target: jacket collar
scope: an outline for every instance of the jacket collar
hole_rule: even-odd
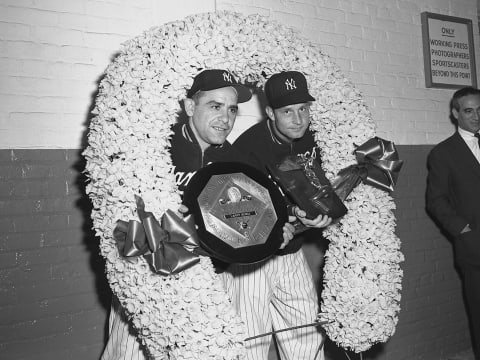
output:
[[[198,142],[193,131],[190,126],[189,122],[186,122],[182,127],[182,136],[188,141],[192,143],[198,144]]]
[[[272,127],[273,126],[271,122],[273,121],[269,119],[267,119],[267,127],[269,131],[272,141],[277,144],[282,145],[291,145],[291,143],[286,142],[279,138],[275,133],[275,132]]]
[[[468,163],[470,168],[480,177],[480,165],[478,161],[458,131],[456,131],[452,138],[452,143],[455,148],[451,150],[454,151],[464,162]]]
[[[200,148],[200,145],[198,141],[192,128],[191,127],[189,122],[187,121],[182,127],[182,136],[188,141],[193,144],[197,144]],[[206,149],[213,148],[221,148],[225,145],[223,144],[219,145],[211,145]]]

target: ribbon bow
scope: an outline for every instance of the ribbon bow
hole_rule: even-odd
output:
[[[354,152],[358,163],[341,170],[332,182],[332,186],[339,197],[344,200],[358,183],[362,180],[365,184],[370,185],[385,191],[393,191],[401,168],[403,164],[403,160],[399,160],[398,153],[393,142],[382,139],[378,137],[374,137],[357,147]]]
[[[182,219],[171,210],[167,210],[162,217],[161,221],[161,225],[151,212],[145,212],[143,199],[135,195],[137,206],[137,211],[141,222],[134,220],[127,221],[119,220],[114,230],[114,236],[121,254],[126,257],[143,256],[157,274],[166,275],[176,274],[200,262],[199,255],[207,255],[199,246],[198,236],[195,230],[195,225],[192,215]]]

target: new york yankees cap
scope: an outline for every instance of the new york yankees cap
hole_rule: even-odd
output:
[[[286,71],[274,74],[268,79],[265,85],[265,95],[270,106],[274,109],[293,104],[304,103],[316,100],[309,93],[306,78],[301,72],[295,71]]]
[[[190,98],[200,91],[206,91],[213,90],[225,87],[232,87],[236,89],[238,97],[238,103],[246,102],[252,98],[252,94],[248,88],[238,82],[230,72],[220,69],[209,69],[201,72],[195,76],[192,86],[187,93],[187,97]]]

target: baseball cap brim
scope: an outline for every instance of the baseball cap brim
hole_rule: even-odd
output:
[[[245,86],[241,84],[227,84],[229,85],[219,87],[217,86],[205,86],[200,90],[196,91],[207,91],[214,90],[225,87],[231,87],[235,89],[237,93],[237,97],[238,103],[243,103],[249,101],[252,97],[252,92]]]
[[[306,103],[311,101],[315,101],[315,98],[310,95],[311,94],[305,93],[291,93],[293,94],[288,94],[282,97],[277,98],[273,101],[270,102],[271,107],[275,109],[290,105],[302,103]]]
[[[252,98],[252,92],[242,84],[238,82],[232,74],[226,70],[218,69],[207,69],[196,75],[191,88],[187,92],[187,97],[190,98],[200,91],[208,91],[226,87],[232,87],[236,90],[238,98],[237,99],[238,103],[246,102]]]

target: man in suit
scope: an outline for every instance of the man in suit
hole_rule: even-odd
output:
[[[443,229],[452,237],[454,246],[455,260],[461,274],[467,311],[471,329],[472,342],[476,360],[480,359],[480,149],[479,145],[480,137],[480,90],[470,87],[466,87],[455,92],[450,103],[451,118],[457,124],[457,131],[450,137],[434,147],[428,157],[427,208]]]

